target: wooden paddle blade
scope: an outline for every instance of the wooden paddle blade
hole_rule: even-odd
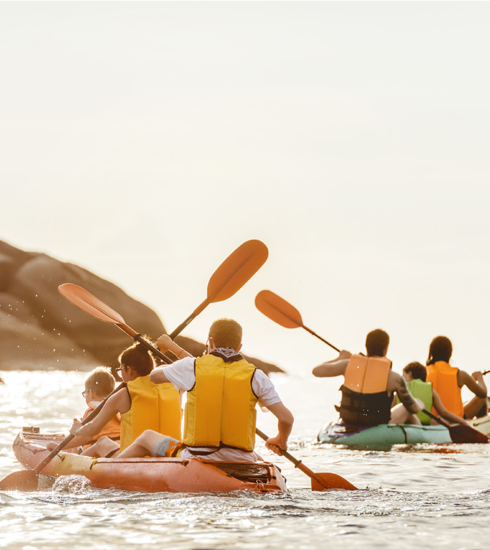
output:
[[[464,425],[460,424],[455,426],[451,426],[449,430],[451,438],[454,443],[475,443],[488,444],[489,440],[488,436],[477,430],[471,427]]]
[[[235,250],[218,268],[210,278],[207,289],[207,303],[213,303],[223,301],[231,297],[258,271],[268,258],[268,249],[266,245],[258,240],[251,240],[244,243]]]
[[[286,328],[294,328],[303,327],[303,323],[300,312],[293,306],[276,294],[267,290],[265,290],[258,293],[255,300],[255,305],[259,311],[278,324]]]
[[[102,321],[115,324],[125,324],[124,320],[121,315],[108,306],[85,289],[77,285],[69,283],[59,285],[58,290],[63,296],[73,304],[94,317]]]
[[[32,470],[20,470],[22,471],[17,471],[10,474],[0,481],[0,490],[6,491],[8,490],[35,491],[38,487],[38,474]]]
[[[336,474],[330,473],[319,473],[315,472],[315,477],[320,477],[323,483],[324,484],[320,484],[313,476],[311,479],[311,489],[314,491],[323,491],[336,489],[349,490],[358,490],[356,487],[344,478]]]

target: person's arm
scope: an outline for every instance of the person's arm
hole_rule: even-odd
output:
[[[91,436],[97,435],[111,419],[119,413],[124,414],[130,409],[131,404],[128,392],[125,388],[111,396],[104,404],[103,408],[95,418],[95,419],[81,427],[81,421],[75,420],[71,429],[70,432],[77,437],[85,438],[85,443],[89,440]]]
[[[401,402],[408,411],[413,414],[417,414],[418,412],[422,411],[424,407],[419,403],[415,399],[411,394],[406,385],[404,378],[399,374],[393,371],[391,371],[389,377],[388,392],[391,389],[396,392],[397,395]]]
[[[154,369],[150,374],[150,381],[156,384],[170,383],[170,382],[165,376],[165,368],[166,367],[162,366]]]
[[[160,350],[164,353],[169,350],[177,356],[180,360],[173,363],[172,368],[177,367],[181,364],[181,360],[193,356],[171,340],[171,338],[165,334],[158,338],[157,343]],[[150,374],[150,381],[156,384],[174,383],[166,377],[164,370],[171,367],[165,366],[161,366],[154,369]]]
[[[464,419],[452,413],[445,408],[437,392],[433,389],[433,405],[434,407],[441,417],[446,419],[452,422],[457,423],[463,424],[468,426],[472,425]]]
[[[470,376],[466,371],[458,370],[458,385],[461,387],[465,385],[473,393],[478,397],[483,398],[487,397],[487,389],[486,385],[484,381],[483,374],[479,371],[475,372]]]
[[[352,354],[346,350],[342,350],[337,358],[333,360],[325,362],[317,366],[312,370],[312,374],[317,377],[333,377],[345,374],[346,367]]]
[[[276,417],[278,420],[278,432],[277,436],[268,439],[265,444],[268,449],[281,456],[281,450],[286,451],[287,449],[287,441],[292,429],[294,418],[291,412],[286,408],[282,402],[279,402],[267,407]]]

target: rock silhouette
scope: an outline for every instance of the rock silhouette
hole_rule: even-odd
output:
[[[0,370],[92,370],[96,365],[116,366],[119,353],[132,343],[128,336],[113,326],[97,320],[75,307],[58,293],[58,286],[68,282],[80,285],[120,313],[129,326],[136,327],[143,334],[155,339],[166,330],[156,313],[147,306],[132,298],[117,286],[74,264],[62,262],[42,253],[25,252],[0,240]],[[205,345],[182,335],[175,340],[192,355],[201,355]],[[257,359],[247,358],[265,372],[282,372],[280,368]]]

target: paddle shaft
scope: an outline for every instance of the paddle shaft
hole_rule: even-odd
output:
[[[451,427],[450,423],[443,419],[439,417],[438,417],[425,409],[424,409],[420,412],[422,412],[428,416],[432,419],[449,429],[451,428]]]
[[[75,436],[72,434],[70,434],[54,449],[50,453],[47,457],[46,457],[34,468],[34,472],[38,475],[44,468],[55,456],[73,440]],[[82,422],[81,425],[84,425],[93,420],[99,413],[102,409],[106,400],[117,392],[126,387],[126,383],[123,382],[100,403]]]
[[[329,346],[336,351],[340,353],[341,350],[326,340],[310,329],[304,325],[301,325],[301,327],[311,334],[325,343]]]
[[[196,316],[200,314],[211,302],[210,298],[206,298],[191,315],[176,328],[170,335],[170,337],[172,340],[184,330]]]
[[[150,342],[143,338],[141,334],[136,332],[132,328],[127,325],[123,323],[117,323],[116,326],[121,330],[127,334],[132,338],[140,343],[155,355],[162,359],[166,363],[171,365],[172,361],[160,351],[157,347],[153,346]]]
[[[295,465],[295,467],[299,469],[311,478],[316,480],[320,485],[327,489],[331,488],[324,482],[320,476],[318,476],[311,470],[302,463],[302,461],[297,459],[288,452],[281,449],[279,453]],[[270,438],[258,428],[256,428],[256,432],[265,442]]]

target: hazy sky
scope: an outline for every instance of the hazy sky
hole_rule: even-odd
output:
[[[430,340],[440,333],[453,339],[455,364],[466,369],[488,368],[490,256],[488,243],[490,232],[490,73],[488,69],[490,4],[442,2],[378,3],[363,2],[137,3],[0,3],[0,172],[2,195],[0,238],[27,250],[38,250],[85,267],[119,284],[130,294],[155,308],[171,331],[205,298],[208,278],[230,252],[247,239],[258,238],[269,246],[270,258],[258,275],[230,301],[210,306],[184,333],[205,340],[208,325],[219,316],[235,317],[245,326],[244,350],[301,373],[335,353],[301,329],[290,331],[273,324],[254,308],[255,293],[265,288],[280,294],[300,310],[305,324],[339,347],[361,351],[367,331],[381,326],[392,335],[391,357],[398,369],[411,360],[425,361]]]

